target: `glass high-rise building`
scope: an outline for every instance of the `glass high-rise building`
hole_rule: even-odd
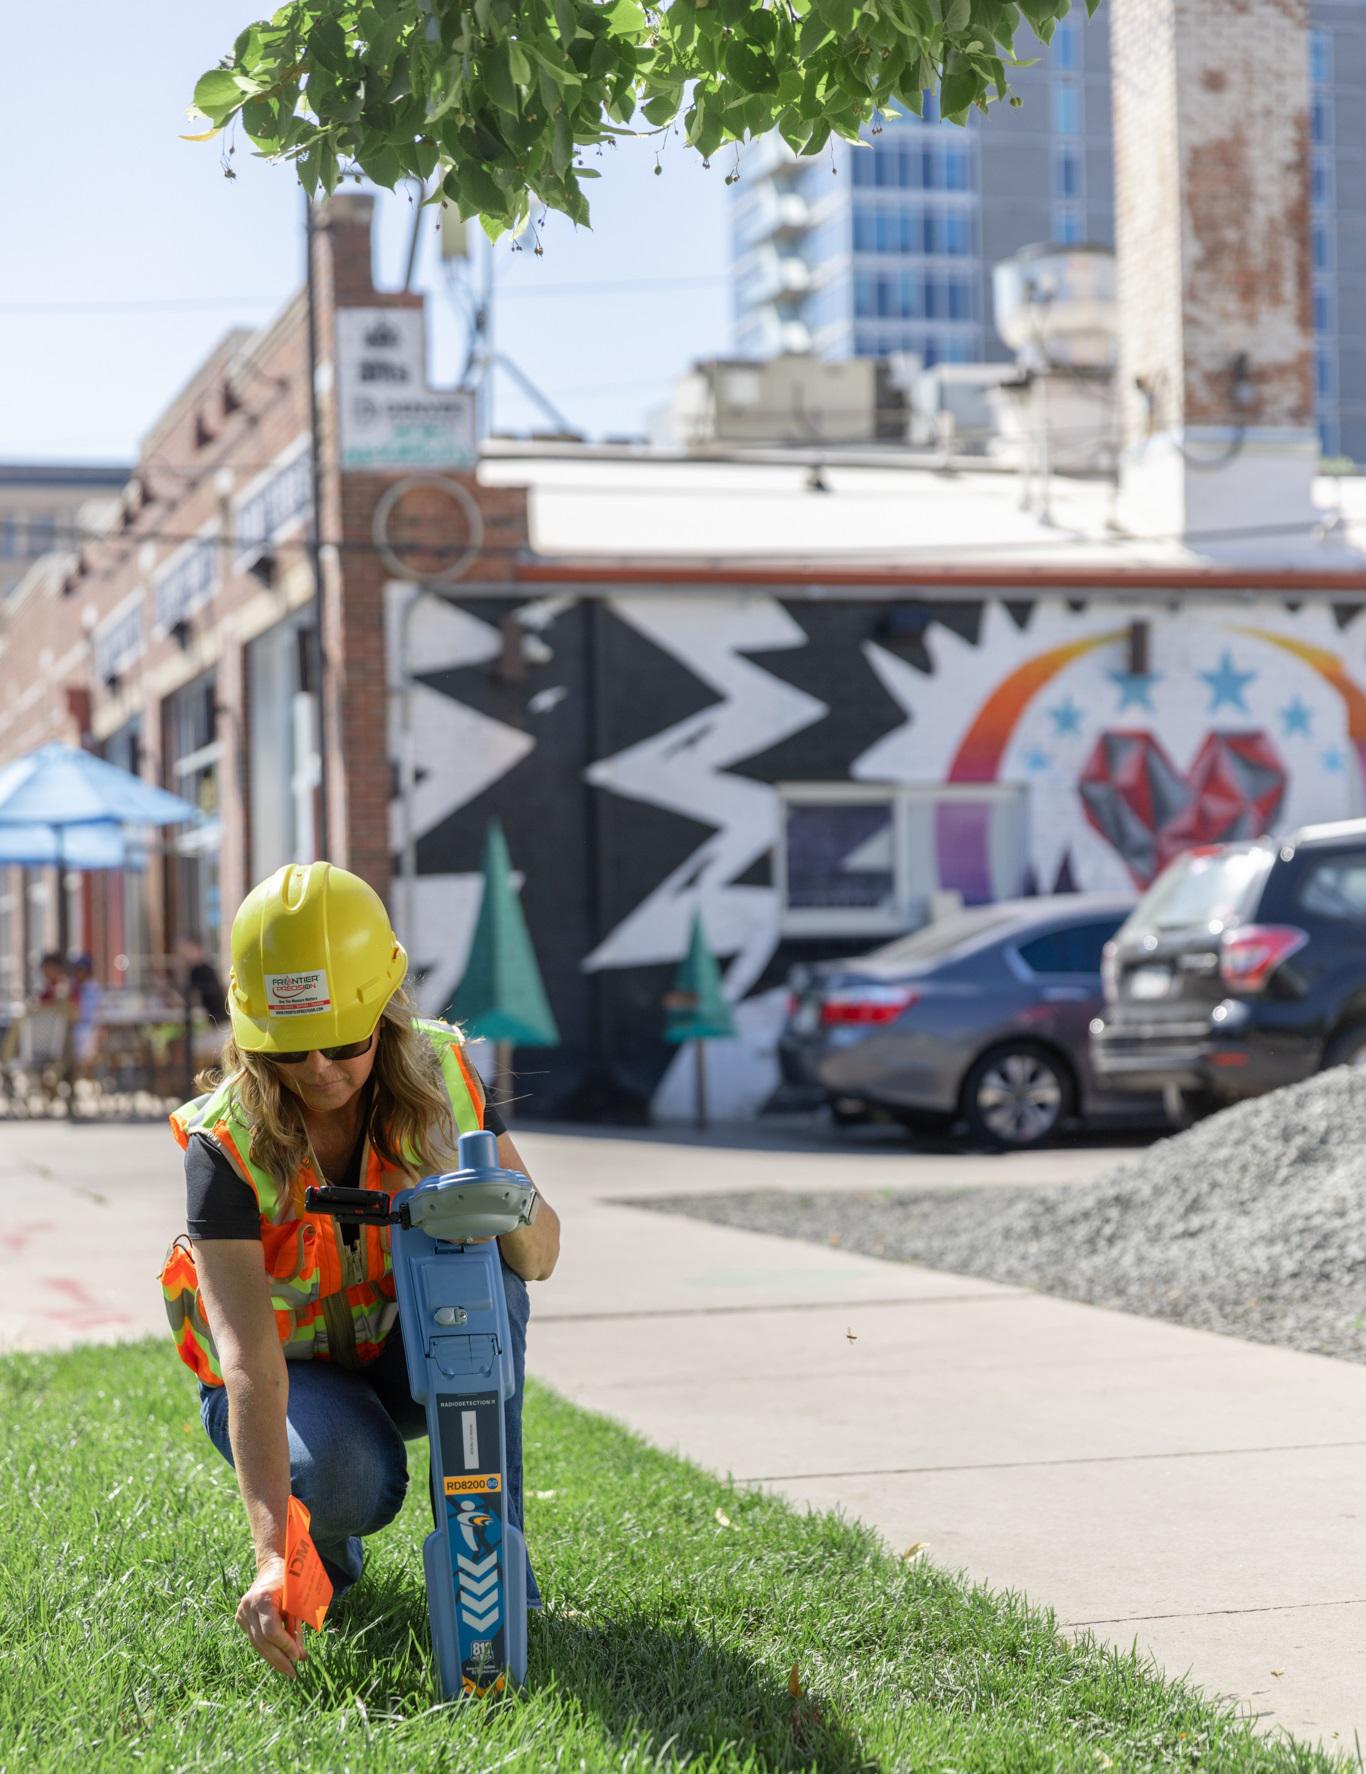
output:
[[[746,149],[732,200],[735,342],[738,353],[764,357],[789,349],[833,358],[913,353],[926,365],[1003,360],[1011,355],[995,333],[991,311],[991,267],[1029,244],[1114,244],[1114,195],[1109,28],[1104,7],[1094,17],[1065,19],[1033,67],[1015,71],[1022,108],[997,107],[965,128],[939,122],[930,99],[924,119],[898,118],[857,148],[838,140],[812,162],[797,162],[777,136]],[[1359,0],[1312,0],[1310,47],[1313,98],[1311,216],[1319,424],[1325,453],[1366,460],[1366,141],[1352,125],[1366,96],[1366,9]]]

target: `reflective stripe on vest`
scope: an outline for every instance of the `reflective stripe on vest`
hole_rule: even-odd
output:
[[[329,1216],[308,1214],[297,1207],[308,1184],[322,1181],[307,1162],[286,1190],[251,1157],[251,1132],[228,1082],[182,1106],[169,1119],[182,1149],[196,1132],[210,1139],[254,1193],[259,1210],[262,1247],[279,1337],[287,1360],[319,1358],[363,1365],[378,1356],[397,1316],[387,1227],[362,1226],[355,1247],[346,1247],[337,1222]],[[172,1245],[161,1274],[164,1302],[180,1356],[204,1384],[224,1383],[198,1284],[192,1247],[184,1234]],[[418,1020],[413,1024],[429,1039],[438,1057],[457,1134],[481,1129],[485,1112],[482,1085],[467,1058],[458,1032],[442,1022]],[[388,1165],[369,1147],[363,1187],[391,1192],[412,1180],[408,1170]]]

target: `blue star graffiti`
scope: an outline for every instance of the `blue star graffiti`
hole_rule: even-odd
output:
[[[1121,712],[1131,707],[1137,707],[1153,711],[1152,692],[1164,674],[1156,672],[1136,672],[1111,669],[1107,674],[1119,691],[1119,708]]]
[[[1245,697],[1246,688],[1260,675],[1254,670],[1239,671],[1235,665],[1229,648],[1225,648],[1218,666],[1215,670],[1198,672],[1197,676],[1208,685],[1212,693],[1209,712],[1213,713],[1227,705],[1242,713],[1249,713]]]

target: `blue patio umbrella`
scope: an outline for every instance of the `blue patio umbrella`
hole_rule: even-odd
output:
[[[56,866],[59,861],[64,867],[82,871],[136,868],[142,865],[135,846],[129,846],[122,825],[109,822],[83,824],[62,829],[36,824],[0,824],[0,863],[28,867]]]
[[[86,824],[171,825],[199,819],[199,810],[190,803],[84,750],[52,742],[0,768],[0,825],[33,824],[63,829]]]
[[[113,845],[124,845],[125,828],[179,824],[199,819],[199,810],[190,803],[80,748],[50,743],[0,768],[0,861],[59,868],[119,867],[123,861],[113,859]],[[64,950],[67,942],[66,895],[58,892],[59,941]],[[103,856],[105,861],[81,860]]]

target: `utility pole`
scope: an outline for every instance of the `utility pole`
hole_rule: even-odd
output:
[[[319,858],[328,858],[330,845],[327,757],[329,729],[329,675],[324,633],[326,613],[325,584],[321,538],[323,487],[324,483],[318,386],[318,331],[317,286],[314,257],[315,235],[325,230],[316,223],[312,199],[304,192],[306,267],[307,352],[310,468],[312,497],[309,533],[309,553],[313,578],[314,623],[310,648],[317,703],[316,742],[319,751],[318,794],[318,829],[314,846]]]

